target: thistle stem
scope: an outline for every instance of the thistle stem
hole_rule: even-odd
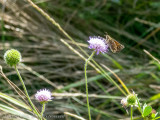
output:
[[[42,108],[41,115],[43,119],[43,114],[45,110],[46,104],[44,103],[42,103]]]
[[[141,114],[142,115],[143,115],[140,103],[138,97],[136,95],[136,99],[138,104],[138,108]]]
[[[131,120],[133,120],[133,107],[131,105]]]
[[[35,107],[30,98],[27,91],[26,87],[20,74],[16,66],[15,65],[15,69],[19,78],[24,90],[29,102],[33,109],[35,113],[40,119],[41,120],[41,118]]]
[[[89,120],[91,120],[91,116],[89,102],[88,91],[88,87],[87,74],[87,65],[90,60],[91,60],[95,53],[95,50],[89,57],[86,61],[85,64],[85,76],[86,88],[86,92],[87,100],[87,104],[88,110]]]

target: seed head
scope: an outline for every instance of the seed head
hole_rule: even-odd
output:
[[[21,55],[19,51],[14,49],[10,49],[12,50],[7,50],[4,55],[4,59],[6,63],[7,64],[12,67],[12,66],[16,66],[20,61],[21,63]]]

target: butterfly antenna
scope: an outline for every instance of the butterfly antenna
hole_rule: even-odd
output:
[[[106,35],[109,35],[107,34],[109,33],[105,32]]]

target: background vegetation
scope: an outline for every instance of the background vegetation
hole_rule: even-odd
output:
[[[156,0],[34,0],[33,2],[36,4],[52,17],[76,42],[80,46],[90,55],[92,51],[88,49],[87,41],[89,36],[104,36],[106,32],[115,39],[124,45],[125,49],[119,53],[114,54],[110,52],[106,55],[102,55],[94,56],[94,60],[105,68],[105,65],[117,74],[131,91],[134,90],[138,95],[142,102],[146,102],[151,105],[154,109],[158,111],[160,105],[159,100],[160,81],[160,65],[149,57],[143,50],[145,49],[158,58],[160,55],[160,31],[159,33],[160,27],[160,2]],[[24,66],[23,64],[19,66],[20,71],[25,81],[29,93],[33,100],[35,92],[43,87],[53,91],[55,97],[53,101],[47,104],[46,114],[62,115],[65,112],[70,112],[75,114],[84,118],[88,118],[87,111],[85,93],[84,70],[84,60],[78,56],[75,52],[67,47],[60,39],[64,40],[78,52],[84,55],[73,42],[72,42],[56,27],[25,0],[0,0],[0,18],[1,22],[0,29],[0,64],[3,68],[4,72],[8,78],[20,88],[22,88],[17,76],[13,69],[8,67],[4,62],[3,55],[6,50],[12,48],[18,49],[22,53]],[[125,119],[129,118],[124,108],[120,105],[120,99],[125,96],[111,83],[98,73],[90,66],[88,66],[90,104],[92,107],[91,112],[93,120],[106,120]],[[16,98],[19,97],[1,76],[0,85],[0,91]],[[116,78],[106,68],[106,70],[115,81],[120,85]],[[135,111],[133,115],[138,117],[139,113]],[[1,111],[1,118],[5,114]],[[75,118],[68,117],[69,120],[71,120]],[[33,102],[40,107],[39,103]],[[2,99],[1,103],[6,104]]]

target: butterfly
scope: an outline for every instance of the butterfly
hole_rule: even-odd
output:
[[[108,35],[106,35],[106,44],[108,44],[111,51],[114,53],[118,52],[125,48],[124,45],[121,44],[114,39]]]

